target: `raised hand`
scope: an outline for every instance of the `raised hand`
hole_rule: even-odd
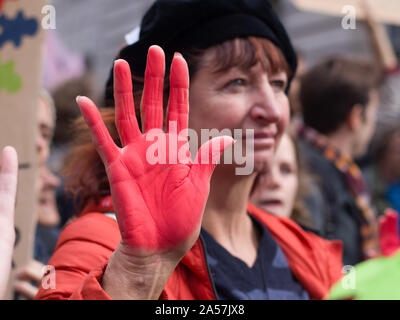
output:
[[[11,262],[15,238],[14,223],[14,214],[17,185],[18,162],[17,158],[17,154],[14,148],[10,147],[4,147],[2,157],[0,171],[0,257],[1,255],[0,264],[0,299],[3,297],[6,289],[8,278],[11,266]]]
[[[194,162],[190,158],[187,136],[179,133],[188,127],[188,97],[189,77],[186,61],[179,54],[174,57],[171,67],[170,86],[170,95],[168,109],[168,129],[166,133],[162,132],[163,124],[163,83],[165,68],[164,53],[160,47],[152,46],[148,52],[144,91],[142,98],[141,108],[143,133],[140,132],[136,117],[132,93],[132,84],[130,68],[125,60],[116,60],[114,68],[115,121],[123,145],[122,149],[115,145],[104,124],[98,110],[92,101],[85,97],[78,97],[77,102],[85,119],[91,130],[94,142],[106,168],[117,218],[122,237],[122,242],[138,255],[171,253],[181,258],[191,247],[199,236],[203,210],[208,196],[210,178],[218,157],[225,149],[233,144],[232,137],[219,137],[211,140],[201,147]],[[155,158],[160,156],[161,151],[166,150],[166,163],[154,163]],[[157,152],[150,152],[155,145],[157,141],[159,148]],[[174,155],[173,159],[169,158],[170,153]],[[178,130],[171,130],[175,125]]]

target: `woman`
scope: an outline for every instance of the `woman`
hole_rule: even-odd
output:
[[[79,97],[77,101],[90,128],[98,151],[105,165],[112,196],[89,202],[83,213],[62,232],[55,254],[50,262],[57,270],[56,290],[40,290],[37,298],[110,299],[159,299],[291,298],[295,299],[322,298],[340,275],[340,246],[305,233],[294,224],[266,214],[247,204],[255,174],[246,176],[234,175],[239,164],[218,165],[210,181],[218,156],[234,142],[231,137],[221,136],[210,140],[201,147],[194,160],[184,151],[176,162],[150,164],[146,152],[152,144],[148,136],[156,131],[160,140],[168,141],[167,151],[188,150],[186,134],[177,135],[188,126],[200,135],[200,129],[254,129],[254,152],[247,152],[246,157],[254,157],[255,170],[264,170],[265,158],[272,159],[275,148],[288,122],[289,108],[285,91],[296,66],[293,50],[281,24],[265,1],[223,0],[164,1],[157,1],[142,20],[140,41],[120,51],[120,56],[132,64],[132,74],[126,61],[117,60],[114,67],[114,89],[116,126],[123,148],[119,148],[116,132],[110,127],[110,135],[94,104],[88,98]],[[163,133],[163,86],[165,64],[163,49],[154,45],[149,50],[145,69],[142,55],[153,42],[163,45],[168,60],[173,57],[170,73],[167,132]],[[230,261],[234,261],[251,274],[251,281],[262,283],[262,288],[248,288],[245,283],[234,282],[240,273],[228,274],[220,271],[227,267],[221,253]],[[145,77],[140,109],[142,134],[136,121],[132,93],[132,78],[137,81],[143,73]],[[83,161],[81,153],[74,172],[81,172],[80,181],[92,179],[101,166]],[[172,54],[178,50],[187,57],[191,72],[191,90],[189,95],[188,65],[180,54]],[[274,263],[280,264],[282,275],[266,271]],[[105,175],[96,180],[100,199]],[[89,186],[80,199],[86,199],[91,190]],[[268,254],[263,254],[263,245],[269,246]],[[114,211],[118,224],[109,217]],[[191,107],[188,119],[188,100]],[[81,146],[81,150],[88,150],[88,146]],[[109,114],[104,120],[109,124]]]
[[[293,139],[288,133],[285,133],[275,153],[273,162],[267,172],[258,175],[254,184],[250,200],[254,204],[265,211],[281,217],[291,218],[302,226],[312,229],[314,225],[312,218],[307,209],[303,197],[308,193],[304,190],[307,189],[308,176],[306,175],[305,168],[301,165],[297,148]]]

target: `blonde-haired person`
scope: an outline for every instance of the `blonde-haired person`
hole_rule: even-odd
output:
[[[305,199],[310,192],[311,177],[308,173],[304,163],[301,162],[298,148],[294,139],[287,131],[283,136],[275,154],[273,162],[265,172],[259,173],[254,184],[250,200],[253,204],[267,212],[285,218],[291,218],[304,228],[315,232],[317,227]],[[308,205],[315,210],[315,206]]]
[[[56,111],[55,107],[54,102],[51,96],[46,90],[42,89],[39,94],[39,103],[37,111],[37,131],[36,141],[37,161],[38,167],[44,166],[49,158],[51,141],[53,136],[56,118]]]

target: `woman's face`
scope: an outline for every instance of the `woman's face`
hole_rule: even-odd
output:
[[[272,163],[268,171],[261,174],[251,196],[250,201],[260,208],[267,212],[283,217],[290,217],[291,215],[298,190],[298,171],[295,150],[292,140],[290,139],[288,135],[284,135],[280,143]]]
[[[61,183],[60,179],[56,176],[45,166],[41,166],[39,169],[39,173],[38,182],[39,186],[38,195],[38,222],[43,225],[50,226],[56,226],[59,222],[60,218],[58,212],[56,201],[56,189]]]
[[[245,133],[247,129],[254,129],[254,153],[246,154],[246,158],[254,156],[254,170],[258,172],[265,171],[272,159],[280,138],[288,123],[289,117],[289,105],[285,90],[287,82],[287,75],[284,71],[269,75],[265,72],[259,63],[250,68],[245,70],[237,67],[233,67],[225,72],[216,73],[204,62],[204,67],[199,70],[191,81],[190,90],[190,108],[189,127],[195,130],[200,138],[201,129],[216,129],[220,131],[227,128],[233,133],[235,129],[240,129]],[[207,63],[207,54],[204,59]]]
[[[36,141],[36,148],[38,165],[40,166],[45,164],[47,160],[49,155],[51,139],[53,134],[54,126],[52,117],[50,109],[50,106],[45,103],[41,98],[40,103],[38,109],[38,120],[37,118],[38,131]]]

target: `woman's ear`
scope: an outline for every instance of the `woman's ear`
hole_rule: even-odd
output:
[[[363,124],[363,106],[360,104],[356,104],[352,109],[347,118],[346,123],[349,130],[353,132],[358,130]]]

